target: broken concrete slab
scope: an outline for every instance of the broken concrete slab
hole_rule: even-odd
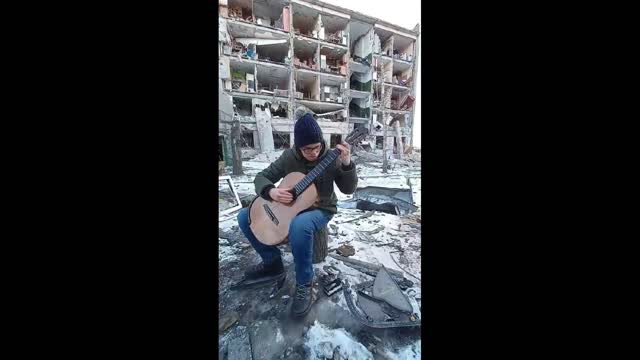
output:
[[[237,312],[233,311],[231,311],[219,319],[219,332],[222,333],[225,331],[240,319]]]
[[[382,311],[382,307],[374,301],[363,296],[358,296],[357,302],[356,302],[358,306],[367,316],[375,321],[386,321],[389,317]]]
[[[374,281],[373,290],[373,297],[384,301],[395,308],[402,311],[409,313],[413,312],[413,309],[406,295],[402,292],[385,267],[383,266],[379,271]]]
[[[343,261],[348,266],[352,265],[358,270],[362,269],[371,271],[375,271],[374,277],[376,275],[382,267],[381,265],[374,264],[354,259],[349,258],[334,254],[329,254],[329,256],[337,260]],[[396,270],[387,268],[387,271],[392,275],[401,279],[405,278],[404,277],[404,273]]]
[[[250,341],[250,337],[249,332],[246,326],[238,326],[232,329],[232,333],[229,337],[227,352],[227,360],[253,360],[252,347]]]
[[[255,324],[250,327],[250,331],[253,355],[253,360],[267,360],[276,359],[285,352],[288,346],[283,335],[282,330],[278,321],[270,319],[256,322]]]

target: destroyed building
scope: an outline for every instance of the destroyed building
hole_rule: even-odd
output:
[[[263,152],[291,147],[294,141],[295,109],[302,105],[314,113],[331,148],[341,141],[356,127],[367,127],[370,132],[369,145],[373,148],[386,148],[388,157],[402,157],[403,150],[412,146],[419,37],[419,23],[412,31],[345,8],[313,0],[219,0],[219,135],[219,160],[230,166],[232,162],[230,135],[233,121],[239,120],[241,129],[241,146]]]

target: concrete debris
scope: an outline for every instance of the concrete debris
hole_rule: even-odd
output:
[[[355,218],[345,221],[341,222],[337,222],[337,224],[341,224],[348,223],[360,220],[366,218],[370,217],[372,216],[374,212],[372,211],[370,211],[359,217]]]
[[[391,158],[389,171],[382,174],[382,157],[375,140],[370,140],[371,151],[355,149],[353,155],[359,179],[359,187],[355,194],[343,194],[336,188],[339,209],[327,226],[330,242],[329,256],[323,262],[314,265],[317,299],[309,314],[298,322],[290,322],[290,310],[295,290],[295,266],[289,245],[280,246],[286,273],[282,284],[238,291],[230,290],[231,286],[241,280],[247,267],[259,262],[260,258],[238,227],[235,212],[219,218],[219,299],[218,308],[220,319],[220,359],[316,359],[313,355],[322,353],[324,359],[370,358],[374,359],[397,358],[399,350],[416,343],[421,338],[418,331],[400,334],[397,327],[378,332],[368,355],[366,348],[369,344],[362,341],[361,333],[379,330],[364,326],[350,311],[343,287],[348,282],[352,286],[367,286],[363,291],[371,298],[374,281],[383,265],[396,285],[407,297],[419,320],[421,316],[420,260],[421,243],[420,174],[419,149],[408,147],[403,160]],[[283,149],[259,153],[260,138],[255,126],[250,129],[243,129],[245,143],[242,152],[244,175],[231,175],[233,186],[243,207],[256,196],[253,182],[256,174],[281,156]],[[383,317],[375,309],[390,317],[385,310],[393,307],[384,301],[365,297],[354,291],[352,304],[361,309],[368,300],[373,301],[365,312],[374,318]],[[390,213],[374,209],[358,210],[358,202],[378,206],[389,202],[396,210]],[[321,332],[316,326],[316,338],[307,336],[316,321],[326,328]],[[358,354],[349,354],[349,349],[358,348],[361,342],[366,347]],[[294,118],[298,117],[309,110],[300,108]],[[343,335],[354,334],[353,343]],[[248,333],[245,343],[242,331]],[[246,147],[253,142],[256,148]],[[343,328],[345,333],[334,331]],[[273,120],[277,127],[280,120]]]
[[[251,326],[250,328],[253,356],[253,360],[270,360],[278,358],[280,354],[285,353],[287,346],[282,330],[277,320],[269,320],[259,321]]]
[[[226,315],[219,319],[219,332],[221,333],[225,331],[240,319],[237,312],[233,311],[226,314]]]
[[[397,309],[408,313],[412,313],[412,307],[408,299],[391,277],[383,265],[377,275],[373,287],[373,297],[382,300]]]
[[[251,346],[249,332],[246,326],[238,326],[232,329],[232,334],[230,334],[229,339],[227,350],[227,355],[226,359],[232,360],[233,359],[244,359],[251,360],[253,359],[252,348]]]
[[[380,270],[382,266],[354,259],[352,259],[338,255],[333,254],[329,254],[329,256],[335,259],[344,262],[348,266],[370,273],[372,272],[374,277]],[[400,271],[395,270],[391,269],[386,269],[390,274],[396,276],[397,278],[404,279],[404,274]]]
[[[349,245],[343,245],[339,247],[338,246],[337,252],[339,255],[347,257],[355,254],[355,250],[353,246]]]

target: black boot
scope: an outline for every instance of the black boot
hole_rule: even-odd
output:
[[[311,308],[312,302],[312,283],[305,285],[296,285],[296,291],[292,305],[292,314],[297,317],[301,317],[307,314]]]
[[[270,264],[266,264],[263,262],[248,269],[245,273],[245,278],[249,280],[254,280],[276,278],[284,273],[284,269],[282,259],[278,258],[277,260]]]

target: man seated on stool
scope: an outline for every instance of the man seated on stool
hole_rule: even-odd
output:
[[[293,316],[303,316],[308,313],[313,302],[312,296],[313,272],[312,262],[314,234],[326,226],[337,210],[337,198],[334,191],[334,182],[343,194],[353,194],[357,187],[357,177],[355,165],[351,160],[350,147],[345,141],[335,147],[342,152],[334,164],[326,169],[314,182],[318,191],[319,201],[312,207],[298,214],[290,223],[288,238],[294,259],[296,278],[296,293],[293,300],[292,309]],[[256,192],[266,199],[287,204],[293,201],[292,195],[285,189],[276,188],[274,184],[292,172],[308,173],[322,160],[329,150],[319,125],[311,114],[307,113],[296,122],[294,128],[294,148],[285,150],[281,156],[264,170],[257,174],[254,181]],[[284,273],[281,253],[277,246],[270,246],[260,243],[253,234],[248,222],[248,208],[243,208],[238,215],[239,227],[262,259],[262,263],[252,267],[246,271],[245,278],[250,279],[270,278]]]

